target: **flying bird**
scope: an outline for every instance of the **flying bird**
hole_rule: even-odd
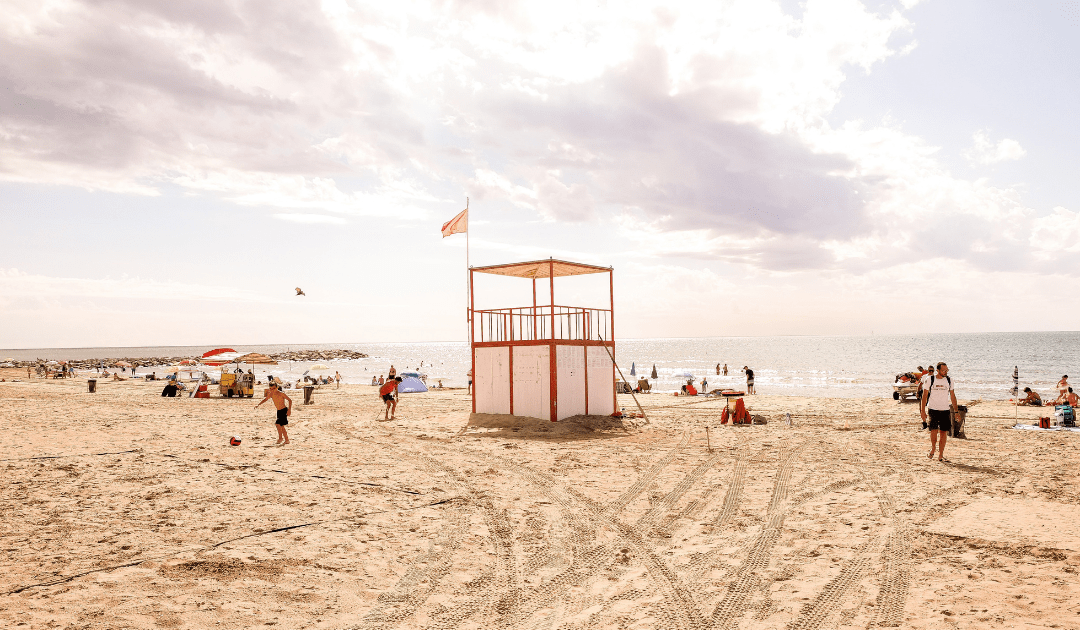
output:
[[[299,287],[295,287],[296,295],[298,296],[306,296],[305,292]]]

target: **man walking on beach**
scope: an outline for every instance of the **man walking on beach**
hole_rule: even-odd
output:
[[[291,416],[292,400],[288,395],[280,391],[276,382],[270,384],[269,388],[263,400],[254,407],[257,408],[269,399],[273,399],[275,405],[277,410],[276,415],[277,416],[275,424],[278,432],[278,445],[290,443],[286,428],[285,428],[288,423],[288,417]],[[288,401],[288,408],[286,409],[286,401]]]
[[[397,398],[397,392],[398,384],[402,381],[402,377],[395,377],[391,379],[387,379],[386,383],[380,388],[379,393],[386,406],[386,411],[383,417],[385,421],[393,420],[396,412]]]
[[[943,361],[937,364],[937,373],[931,376],[923,395],[921,413],[924,423],[929,419],[931,450],[926,457],[932,460],[936,449],[938,456],[938,461],[947,461],[944,457],[944,450],[949,432],[951,428],[951,412],[957,411],[957,402],[954,389],[954,385],[948,375],[948,367]]]

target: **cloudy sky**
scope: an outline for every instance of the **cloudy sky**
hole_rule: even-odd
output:
[[[482,265],[552,256],[614,267],[619,337],[1053,330],[1076,329],[1080,264],[1080,1],[1052,0],[1033,4],[986,0],[626,2],[358,2],[351,0],[0,0],[0,347],[464,340],[465,236],[441,239],[438,228],[471,201],[471,263]],[[606,285],[568,279],[560,303],[592,302]],[[493,305],[520,305],[526,293],[496,282],[478,285]]]

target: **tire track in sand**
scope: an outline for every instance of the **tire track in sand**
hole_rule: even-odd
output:
[[[619,512],[644,491],[655,478],[688,444],[691,436],[691,432],[684,432],[680,443],[654,464],[643,474],[626,490],[620,496],[601,508],[603,513],[609,515]]]
[[[650,580],[664,598],[657,606],[666,623],[664,627],[673,629],[694,629],[707,627],[694,602],[675,574],[654,553],[651,542],[645,539],[639,531],[609,516],[609,507],[601,507],[572,489],[564,487],[548,476],[518,463],[504,459],[501,464],[514,471],[538,488],[554,502],[560,505],[569,518],[582,520],[591,525],[592,529],[598,529],[605,526],[619,536],[625,546],[633,549],[637,557],[643,562]],[[656,471],[651,470],[645,475],[655,476]]]
[[[658,502],[650,508],[646,514],[642,515],[632,527],[640,532],[649,532],[661,517],[671,510],[683,495],[726,454],[715,453],[688,474]]]
[[[553,606],[570,588],[588,582],[600,571],[614,562],[618,548],[628,545],[590,544],[599,528],[594,520],[579,518],[576,509],[565,510],[568,504],[554,501],[571,530],[570,539],[571,558],[566,568],[531,591],[519,593],[514,611],[499,610],[499,618],[489,622],[494,627],[517,627],[531,614],[541,608]],[[574,503],[586,506],[624,528],[628,527],[608,514],[622,509],[641,493],[689,442],[691,435],[685,432],[678,444],[645,472],[616,500],[605,506],[601,506],[572,488],[560,487]],[[436,613],[434,617],[439,628],[448,629],[455,627],[470,615],[479,610],[477,597],[463,601],[453,608]],[[525,467],[500,457],[495,461],[488,460],[487,464],[503,470],[515,470],[520,473]],[[689,477],[688,488],[709,469],[699,466]],[[544,477],[552,484],[558,486],[557,482],[534,470],[526,469],[531,473]],[[489,458],[489,453],[473,453],[478,456]]]
[[[881,557],[882,561],[881,580],[874,610],[868,627],[900,627],[910,588],[911,550],[907,526],[897,511],[891,494],[879,484],[876,478],[868,478],[869,482],[877,497],[882,514],[892,521],[892,531],[886,541]]]
[[[873,563],[873,557],[880,553],[882,546],[880,539],[874,538],[857,547],[854,557],[845,562],[839,574],[827,583],[814,601],[804,606],[798,617],[789,625],[789,630],[818,630],[842,604],[844,597],[850,589],[861,581]]]
[[[378,597],[376,606],[366,614],[359,624],[352,627],[358,630],[381,630],[395,627],[414,614],[438,586],[439,582],[450,570],[452,563],[452,555],[460,545],[470,521],[468,510],[462,510],[461,517],[453,520],[454,525],[441,531],[438,537],[430,543],[427,551],[411,561],[409,567],[393,588]]]
[[[571,616],[599,604],[602,610],[608,607],[603,597],[590,593],[589,585],[593,583],[598,573],[609,569],[617,560],[617,549],[627,545],[602,545],[588,550],[588,562],[575,562],[565,573],[544,585],[535,598],[530,598],[530,605],[546,601],[546,606],[554,607],[552,602],[560,600],[562,612]],[[691,471],[656,505],[634,525],[629,527],[643,539],[649,532],[650,527],[698,481],[724,455],[717,453]],[[688,442],[689,434],[685,434],[679,445],[643,474],[621,498],[626,498],[641,492]],[[563,488],[582,503],[602,511],[608,506],[601,506],[571,489]],[[539,620],[530,627],[538,627],[553,623],[557,614],[546,619]],[[571,586],[583,587],[584,591],[571,597],[564,596]],[[534,610],[540,606],[532,606]]]
[[[470,605],[456,607],[456,611],[445,616],[446,627],[453,627],[473,614],[491,606],[498,615],[510,614],[518,604],[521,598],[518,572],[513,543],[513,530],[506,510],[498,510],[490,498],[465,481],[459,471],[445,463],[428,455],[414,452],[412,456],[416,459],[421,467],[445,473],[462,494],[467,495],[473,503],[480,508],[488,533],[488,539],[494,548],[495,556],[494,576],[489,587],[484,589],[484,595],[469,601]]]
[[[762,530],[754,540],[747,556],[735,573],[735,579],[729,586],[724,596],[714,609],[710,617],[710,625],[717,628],[730,628],[747,612],[751,598],[763,583],[760,575],[768,566],[771,559],[772,550],[780,536],[783,523],[787,510],[779,510],[789,491],[793,461],[809,443],[805,442],[788,451],[782,458],[774,483],[773,491],[767,510],[767,521]],[[711,559],[705,564],[708,569],[718,554],[710,553]]]

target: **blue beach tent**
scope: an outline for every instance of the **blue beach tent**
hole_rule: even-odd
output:
[[[427,392],[428,389],[422,381],[415,377],[409,376],[403,378],[402,382],[398,384],[398,393],[418,393]]]

